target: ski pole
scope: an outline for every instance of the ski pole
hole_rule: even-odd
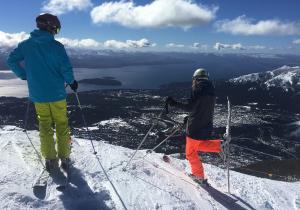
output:
[[[29,141],[37,156],[39,160],[39,161],[43,167],[44,169],[45,167],[45,166],[42,160],[42,158],[40,154],[35,147],[32,141],[27,132],[28,117],[29,115],[30,101],[28,97],[27,107],[25,115],[24,129],[23,131],[27,137],[27,138]]]
[[[152,124],[152,125],[146,134],[136,150],[135,151],[129,160],[126,165],[123,169],[123,171],[126,171],[126,169],[136,154],[137,152],[143,144],[149,135],[151,131],[157,124],[159,120],[158,119],[161,118],[162,114],[165,112],[167,115],[168,111],[167,101],[165,101],[164,109],[160,112],[157,118],[159,118],[155,121],[156,122]]]
[[[152,125],[146,134],[136,150],[135,151],[129,160],[126,165],[123,169],[123,171],[126,171],[126,169],[136,154],[137,152],[143,144],[149,135],[151,131],[157,124],[159,120],[157,119]],[[161,118],[162,114],[165,112],[167,115],[168,113],[168,104],[166,99],[165,103],[164,108],[159,114],[157,118]]]
[[[169,112],[169,105],[166,99],[165,103],[165,107],[164,105],[165,111],[165,113],[168,114]]]
[[[174,131],[166,138],[156,146],[150,150],[147,150],[147,154],[142,158],[144,158],[150,153],[151,153],[156,149],[162,144],[168,140],[170,138],[177,132],[181,130],[186,124],[188,119],[188,117],[186,116],[183,121],[183,124],[180,126],[172,130]]]
[[[104,174],[111,185],[117,196],[120,200],[121,203],[125,210],[127,210],[127,208],[123,200],[118,192],[116,188],[109,177],[102,164],[98,156],[96,151],[92,140],[90,139],[91,144],[93,148],[93,153],[95,156]],[[74,91],[78,104],[79,108],[80,108],[81,112],[82,119],[84,123],[84,127],[85,126],[87,131],[89,131],[85,118],[81,104],[79,98],[77,91]]]
[[[137,152],[143,144],[149,135],[153,128],[157,125],[158,121],[157,119],[155,122],[155,124],[154,122],[148,131],[139,145],[133,154],[130,159],[127,163],[125,167],[124,166],[123,171],[126,171],[126,169],[136,154]],[[158,118],[160,118],[164,111],[163,109],[159,114]]]
[[[79,109],[80,107],[82,119],[84,123],[84,125],[86,129],[87,133],[89,131],[85,118],[81,104],[79,98],[77,91],[74,91],[78,104]],[[92,139],[90,139],[91,144],[93,149],[94,154],[98,154],[97,153],[94,146]]]
[[[230,131],[231,115],[231,106],[229,98],[227,96],[228,104],[228,116],[227,121],[226,132],[227,136],[226,134],[227,148],[226,150],[227,154],[226,162],[227,172],[227,178],[228,192],[230,195],[230,173],[229,166],[230,146],[231,136]]]
[[[144,158],[149,154],[151,153],[165,142],[171,138],[176,133],[179,131],[180,131],[180,129],[182,128],[178,127],[177,128],[173,130],[173,132],[162,141],[157,145],[153,148],[149,150],[146,151],[146,155],[142,158]]]

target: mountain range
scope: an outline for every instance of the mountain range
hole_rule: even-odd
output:
[[[294,66],[299,65],[300,55],[294,55],[262,54],[237,54],[229,53],[225,54],[219,53],[204,53],[172,52],[152,52],[130,51],[126,51],[100,50],[102,51],[89,50],[67,49],[68,54],[70,57],[71,62],[74,68],[116,68],[128,66],[149,66],[154,65],[161,66],[162,72],[166,65],[173,64],[179,64],[189,72],[201,67],[206,68],[214,79],[228,79],[246,74],[258,72],[262,72],[277,68],[284,65]],[[7,69],[6,60],[11,49],[0,49],[0,71]]]

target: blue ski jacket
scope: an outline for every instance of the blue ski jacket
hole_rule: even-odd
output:
[[[47,31],[35,30],[30,34],[30,38],[20,43],[17,48],[12,51],[8,57],[7,64],[16,75],[23,80],[27,80],[28,84],[29,94],[30,99],[34,102],[52,102],[61,100],[66,98],[65,83],[72,84],[74,80],[73,70],[63,44],[55,40],[53,35]]]

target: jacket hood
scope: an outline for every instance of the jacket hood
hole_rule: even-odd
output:
[[[39,43],[49,42],[54,40],[54,35],[53,35],[47,31],[39,30],[35,30],[30,33],[31,37],[32,40]]]
[[[214,96],[215,94],[215,89],[213,84],[210,80],[204,79],[202,79],[197,82],[197,83],[192,86],[192,88],[194,95],[210,95]]]

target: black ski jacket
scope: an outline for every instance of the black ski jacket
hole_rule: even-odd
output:
[[[213,124],[213,118],[215,102],[215,88],[212,83],[212,82],[206,79],[202,79],[192,91],[191,95],[191,99],[190,99],[185,103],[175,102],[173,105],[184,110],[189,112],[189,114],[186,128],[186,132],[187,136],[193,139],[200,140],[207,140],[212,138]]]

